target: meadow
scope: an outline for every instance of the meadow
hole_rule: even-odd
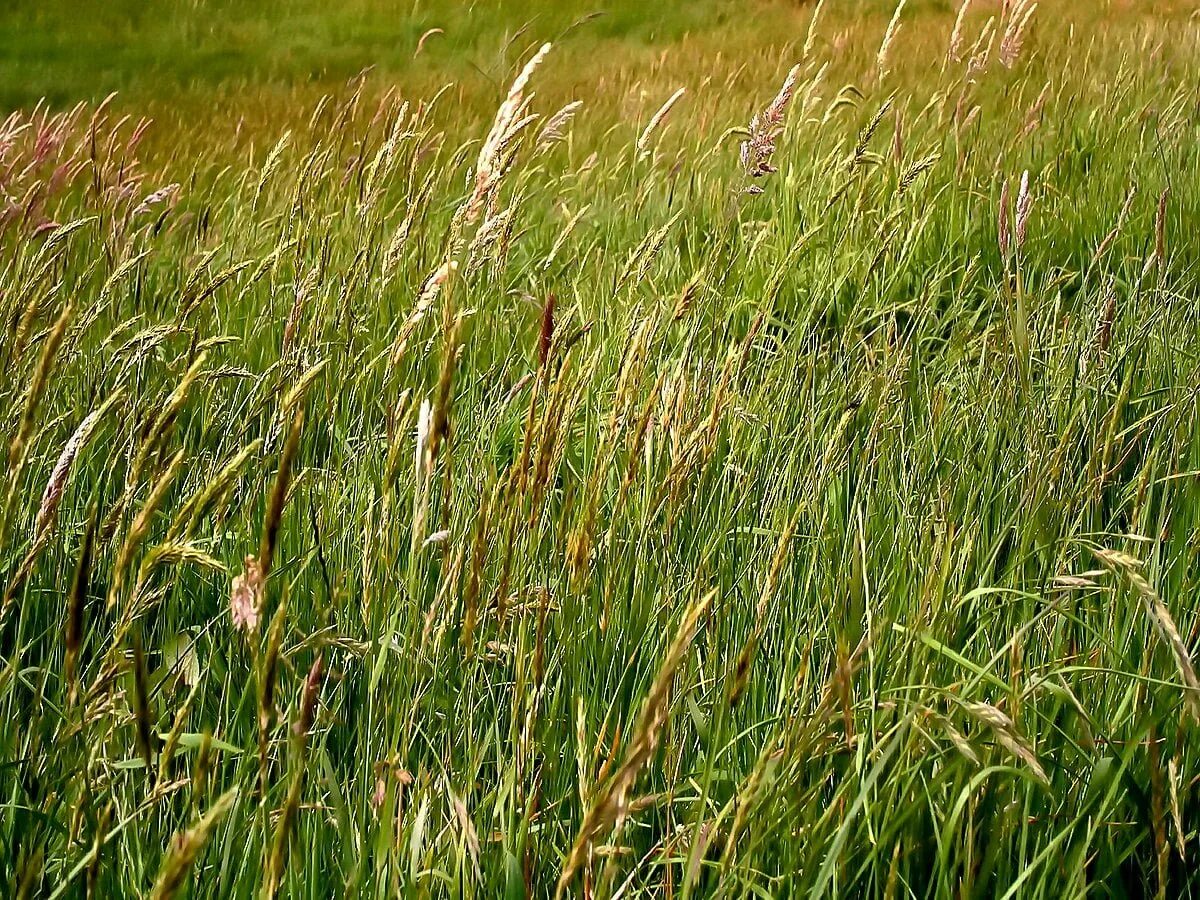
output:
[[[163,5],[16,0],[0,12],[0,402],[7,469],[0,514],[0,893],[14,897],[659,897],[1191,897],[1200,891],[1200,320],[1200,13],[1175,0],[997,0],[455,3],[450,0],[187,0]]]

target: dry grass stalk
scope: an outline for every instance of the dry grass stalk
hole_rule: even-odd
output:
[[[86,446],[103,417],[122,396],[122,392],[118,390],[98,408],[87,415],[73,433],[62,449],[45,487],[35,520],[35,531],[42,534],[53,526],[72,466],[80,451]]]
[[[670,709],[669,699],[674,677],[699,626],[717,592],[713,589],[692,605],[684,616],[645,699],[637,723],[627,747],[626,758],[607,784],[596,789],[592,804],[585,815],[575,842],[565,861],[555,892],[556,897],[562,897],[580,868],[592,853],[596,840],[605,829],[619,826],[628,811],[629,795],[641,770],[650,759],[660,742]]]
[[[418,300],[410,314],[403,323],[389,352],[392,365],[396,365],[403,355],[416,328],[425,318],[440,295],[443,286],[449,278],[459,267],[457,259],[444,263],[426,280],[418,296]]]
[[[1160,195],[1156,208],[1155,223],[1155,249],[1154,253],[1155,259],[1160,266],[1164,266],[1166,262],[1167,247],[1166,242],[1166,220],[1170,188],[1165,188]]]
[[[988,727],[995,740],[1015,757],[1025,763],[1039,781],[1048,785],[1050,780],[1030,744],[1017,730],[1016,726],[1008,714],[993,705],[983,702],[966,702],[962,706],[976,721]]]
[[[134,555],[142,544],[154,517],[182,468],[185,457],[185,451],[181,449],[173,457],[164,472],[155,483],[146,501],[134,519],[117,554],[110,577],[110,585],[107,600],[107,608],[112,609],[120,597],[126,575]]]
[[[490,262],[498,267],[503,261],[507,237],[511,233],[516,204],[497,212],[488,212],[467,249],[466,277],[470,278]]]
[[[732,679],[727,690],[727,700],[732,707],[738,704],[747,686],[752,662],[762,637],[770,606],[776,595],[799,519],[798,512],[790,518],[780,535],[768,572],[767,578],[756,605],[755,616],[751,632],[736,661]]]
[[[1142,601],[1143,607],[1151,623],[1171,653],[1183,684],[1185,703],[1196,720],[1200,723],[1200,679],[1197,675],[1190,653],[1167,606],[1142,573],[1140,560],[1122,552],[1103,548],[1095,548],[1092,552],[1110,570],[1127,578]]]
[[[997,25],[997,19],[993,16],[988,19],[975,41],[967,52],[968,62],[966,67],[965,80],[968,84],[974,83],[980,74],[986,70],[990,61]]]
[[[81,544],[68,602],[65,635],[64,680],[68,686],[68,705],[74,706],[78,695],[78,662],[84,634],[84,610],[90,585],[95,540],[99,523],[99,506],[94,504]]]
[[[680,87],[667,99],[651,118],[637,140],[636,149],[638,157],[643,158],[650,154],[650,141],[665,120],[673,107],[686,92],[685,87]]]
[[[1092,266],[1096,265],[1105,255],[1117,238],[1127,219],[1132,209],[1133,202],[1137,194],[1137,186],[1134,184],[1129,187],[1115,224],[1098,246],[1092,258]]]
[[[802,58],[807,59],[809,56],[815,43],[816,31],[826,0],[818,0],[809,23],[802,52]]]
[[[258,778],[259,794],[266,797],[269,762],[269,745],[270,731],[274,724],[276,715],[275,692],[278,676],[279,657],[286,615],[287,602],[280,602],[275,611],[267,636],[265,650],[258,665],[258,702],[257,706],[259,766]]]
[[[977,753],[966,738],[953,724],[947,717],[927,708],[925,712],[926,716],[936,723],[950,740],[957,750],[961,754],[974,765],[979,766],[980,760]]]
[[[37,410],[48,386],[67,328],[75,309],[74,302],[65,305],[47,334],[40,357],[27,389],[21,418],[9,445],[8,455],[9,473],[9,490],[5,505],[3,521],[0,521],[0,537],[8,530],[8,519],[26,457],[28,442],[33,430]]]
[[[1107,356],[1112,337],[1117,309],[1117,292],[1115,284],[1110,283],[1102,298],[1088,352],[1084,360],[1083,368],[1085,372],[1102,366]]]
[[[85,417],[61,451],[44,490],[35,519],[35,526],[32,544],[11,578],[0,603],[0,622],[3,619],[50,537],[57,518],[58,511],[73,464],[78,454],[89,441],[95,429],[106,413],[121,397],[122,393],[119,389],[100,407]]]
[[[447,792],[455,817],[456,822],[468,851],[472,867],[476,880],[482,878],[482,871],[480,865],[480,840],[476,829],[465,804],[461,798],[447,786]]]
[[[886,30],[876,57],[876,67],[880,78],[887,74],[890,51],[893,43],[901,28],[900,19],[907,0],[899,0]]]
[[[1016,202],[1014,241],[1014,251],[1019,252],[1022,248],[1026,240],[1029,220],[1033,202],[1029,183],[1029,173],[1027,169],[1022,174]]]
[[[171,183],[148,194],[132,212],[131,216],[137,216],[150,211],[154,206],[173,201],[181,190],[181,186],[177,183]]]
[[[133,642],[132,663],[133,703],[136,743],[144,765],[147,776],[153,784],[155,778],[155,771],[152,764],[154,749],[155,736],[149,705],[149,695],[148,674],[141,640],[136,638]]]
[[[961,61],[965,26],[967,15],[973,0],[962,0],[952,29],[947,52],[947,59],[956,63]]]
[[[1034,132],[1041,125],[1046,101],[1049,95],[1051,84],[1047,81],[1035,101],[1026,112],[1024,124],[1020,133],[1020,139],[1024,139]]]
[[[434,27],[423,32],[418,41],[412,57],[416,58],[421,53],[427,41],[432,37],[444,34],[444,29],[438,27]]]
[[[258,559],[258,563],[264,580],[270,573],[274,558],[282,515],[287,499],[293,464],[299,445],[299,441],[304,419],[304,412],[299,408],[293,417],[280,457],[279,466],[264,518],[263,532]]]
[[[220,797],[197,823],[186,831],[176,834],[168,849],[160,871],[150,895],[151,900],[168,900],[177,895],[184,884],[188,871],[206,844],[216,827],[233,806],[238,796],[238,788],[233,788]]]

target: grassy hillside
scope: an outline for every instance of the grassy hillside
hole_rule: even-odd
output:
[[[1200,19],[1183,3],[901,4],[692,3],[520,4],[254,2],[104,5],[17,2],[0,13],[0,189],[1,409],[8,471],[0,512],[0,818],[0,880],[7,896],[1191,897],[1200,827],[1200,613],[1199,243]]]

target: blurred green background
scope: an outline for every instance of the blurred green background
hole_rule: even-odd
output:
[[[86,3],[75,0],[11,0],[0,9],[0,105],[10,108],[30,105],[44,97],[57,106],[81,99],[97,100],[116,90],[131,100],[153,100],[241,88],[341,83],[370,65],[393,75],[423,76],[436,69],[447,76],[502,80],[512,63],[511,55],[543,40],[559,38],[580,60],[594,59],[597,50],[616,41],[626,49],[659,49],[687,34],[734,26],[753,27],[765,42],[791,37],[786,28],[806,3],[732,3],[727,0],[646,3],[639,0],[567,0],[560,2],[409,0],[189,0],[165,3],[125,0]],[[435,27],[445,32],[430,37],[419,56],[413,57],[422,34]]]

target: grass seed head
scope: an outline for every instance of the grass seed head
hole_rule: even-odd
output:
[[[876,57],[876,66],[878,74],[882,77],[887,74],[891,47],[901,28],[900,19],[907,0],[899,0],[887,27]]]
[[[244,631],[252,636],[257,629],[263,599],[264,577],[257,558],[252,555],[245,556],[243,572],[233,579],[230,600],[231,621],[235,629]]]
[[[661,126],[674,106],[682,97],[686,91],[685,87],[680,87],[667,99],[651,118],[637,140],[636,149],[639,158],[644,158],[650,154],[650,146],[651,140],[656,132]]]
[[[947,59],[956,63],[961,61],[964,38],[964,32],[967,15],[973,0],[962,0],[952,29],[947,52]]]
[[[778,94],[766,108],[752,118],[749,127],[749,136],[740,144],[740,158],[744,171],[752,178],[762,178],[777,171],[771,162],[777,148],[777,143],[783,132],[783,125],[788,107],[794,95],[799,77],[800,66],[796,65],[789,72]]]
[[[220,797],[194,826],[176,835],[168,848],[161,868],[150,895],[151,900],[169,900],[177,895],[183,887],[189,870],[207,843],[216,827],[233,806],[238,796],[238,788],[233,788]]]
[[[998,53],[999,61],[1007,68],[1012,68],[1020,57],[1025,41],[1030,21],[1037,8],[1038,4],[1029,0],[1016,0],[1009,11],[1008,23],[1003,35]]]

